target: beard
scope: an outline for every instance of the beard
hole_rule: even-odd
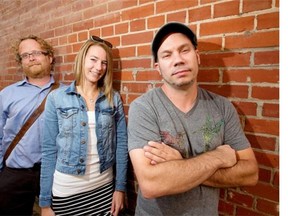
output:
[[[174,81],[166,79],[163,77],[162,77],[165,83],[166,82],[168,85],[173,86],[175,87],[173,88],[181,89],[185,89],[190,87],[194,84],[196,80],[194,79],[184,80],[180,80]]]
[[[42,64],[39,64],[36,63],[32,64],[24,68],[23,67],[23,71],[27,77],[36,78],[42,78],[50,74],[50,67],[48,68],[44,68]]]

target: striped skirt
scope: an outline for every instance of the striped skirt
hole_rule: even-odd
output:
[[[85,192],[79,194],[73,195],[66,197],[59,197],[53,196],[52,203],[52,208],[56,216],[84,216],[89,215],[105,216],[111,215],[110,212],[112,203],[112,199],[114,190],[114,186],[113,181],[99,188],[95,189],[91,191]]]

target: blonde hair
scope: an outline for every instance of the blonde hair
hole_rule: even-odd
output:
[[[99,80],[97,85],[99,90],[103,91],[103,92],[111,106],[113,106],[113,62],[112,49],[110,48],[105,44],[101,42],[99,42],[93,41],[89,39],[83,44],[78,53],[76,57],[74,68],[74,71],[75,75],[76,85],[83,85],[84,72],[84,68],[85,58],[90,47],[94,45],[100,46],[101,47],[105,50],[107,57],[107,65],[106,72],[103,77]]]

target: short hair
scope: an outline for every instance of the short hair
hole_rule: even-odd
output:
[[[55,63],[54,48],[48,42],[41,38],[37,36],[33,35],[29,35],[25,37],[23,37],[21,38],[16,41],[14,45],[12,45],[12,49],[14,50],[16,61],[19,64],[21,64],[21,57],[19,53],[19,46],[22,41],[29,39],[35,40],[40,45],[41,49],[45,50],[48,54],[53,59],[51,65],[51,70],[53,71]]]

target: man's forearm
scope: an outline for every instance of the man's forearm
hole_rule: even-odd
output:
[[[215,173],[219,168],[230,167],[236,163],[236,158],[234,150],[227,146],[223,146],[216,150],[208,152],[193,158],[188,159],[172,160],[161,163],[155,165],[151,165],[149,160],[145,157],[146,164],[143,168],[143,162],[141,156],[143,154],[142,150],[135,150],[130,153],[131,158],[140,187],[142,193],[145,198],[153,198],[185,192],[201,184]]]
[[[258,168],[257,163],[253,162],[254,161],[243,160],[239,160],[233,167],[229,168],[223,168],[218,170],[209,178],[205,181],[204,180],[203,185],[214,187],[228,187],[247,186],[252,186],[256,184],[258,180]]]

